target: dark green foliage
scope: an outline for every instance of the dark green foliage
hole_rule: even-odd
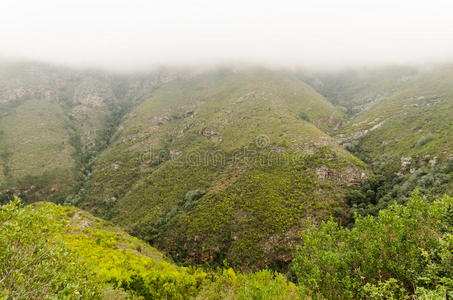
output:
[[[453,160],[431,167],[423,167],[411,174],[402,175],[398,176],[394,175],[375,175],[364,181],[364,183],[358,187],[353,188],[348,191],[345,198],[350,208],[347,218],[349,223],[353,222],[354,215],[357,213],[363,216],[369,214],[376,215],[382,209],[386,207],[395,201],[403,205],[411,196],[414,191],[418,190],[421,195],[432,197],[444,194],[450,194],[453,189],[452,183],[453,181]]]
[[[428,134],[428,135],[420,137],[415,146],[416,148],[420,148],[427,144],[435,139],[435,136],[431,133]]]
[[[0,205],[4,205],[9,203],[10,202],[14,200],[14,195],[12,191],[6,190],[8,191],[2,192],[0,192]]]
[[[451,252],[453,227],[451,222],[452,198],[445,197],[441,200],[430,202],[416,194],[405,206],[393,205],[387,209],[381,210],[378,216],[357,217],[354,227],[350,229],[342,228],[332,221],[323,224],[318,228],[309,222],[302,235],[302,245],[297,248],[295,260],[292,266],[292,271],[297,278],[299,284],[311,287],[328,298],[348,299],[355,298],[392,298],[401,299],[408,295],[422,293],[429,289],[440,295],[453,292],[453,253]]]
[[[298,115],[299,118],[306,121],[310,121],[310,119],[307,113],[303,112],[300,112]]]
[[[201,190],[197,190],[192,190],[186,193],[186,194],[183,199],[183,204],[185,209],[190,209],[194,207],[199,199],[206,194],[206,192]]]

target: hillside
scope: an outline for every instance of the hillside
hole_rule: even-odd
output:
[[[452,240],[452,198],[445,197],[432,202],[415,195],[405,206],[395,205],[380,212],[378,217],[357,218],[355,228],[350,230],[337,225],[332,220],[317,227],[307,220],[305,231],[301,232],[303,243],[297,247],[295,261],[291,264],[289,276],[295,283],[289,282],[284,275],[265,270],[254,273],[239,273],[230,268],[212,270],[176,266],[156,250],[145,243],[128,235],[119,228],[74,207],[64,207],[42,202],[23,207],[17,199],[0,208],[0,297],[6,299],[242,299],[364,299],[447,299],[452,296],[453,257],[451,252]]]
[[[368,172],[364,164],[338,146],[327,133],[333,130],[343,118],[343,114],[310,87],[288,72],[267,70],[259,68],[247,68],[236,70],[227,69],[208,72],[192,78],[175,80],[156,90],[150,98],[133,110],[122,124],[111,145],[93,165],[93,172],[89,175],[72,202],[122,226],[128,231],[148,241],[179,261],[220,263],[225,259],[233,265],[246,267],[285,264],[290,260],[294,243],[299,239],[298,232],[307,216],[320,220],[333,216],[341,216],[346,207],[343,197],[347,186],[360,184]]]
[[[419,68],[408,66],[389,66],[387,67],[370,67],[345,70],[337,72],[319,72],[309,73],[305,71],[298,72],[300,78],[308,83],[333,104],[345,111],[348,115],[353,116],[372,107],[376,104],[398,91],[414,83],[420,71]]]
[[[299,290],[282,275],[265,270],[251,275],[238,273],[230,269],[221,270],[217,273],[191,267],[179,267],[146,243],[131,236],[112,224],[73,207],[62,207],[51,203],[39,202],[25,207],[16,200],[0,208],[0,256],[2,263],[0,267],[0,297],[6,299],[42,299],[46,298],[73,299],[199,299],[219,299],[219,297],[231,299],[245,299],[252,297],[283,299],[299,299]],[[218,289],[218,293],[213,293],[213,289]]]
[[[118,75],[95,71],[70,69],[29,62],[0,62],[0,190],[7,194],[15,194],[30,202],[50,198],[61,203],[70,191],[75,182],[79,180],[89,161],[101,150],[106,147],[112,134],[125,114],[149,95],[154,88],[162,82],[171,80],[171,73],[164,70],[159,70],[152,74],[126,75]]]
[[[428,69],[398,67],[309,76],[294,72],[253,67],[221,68],[197,71],[163,69],[147,74],[110,74],[97,71],[77,70],[32,63],[7,63],[0,70],[0,205],[0,262],[0,288],[0,298],[165,299],[443,299],[452,292],[452,197],[439,195],[453,193],[453,67],[446,65]],[[37,201],[45,199],[65,206]],[[14,195],[22,195],[22,204]]]
[[[402,199],[409,196],[416,187],[423,193],[436,195],[453,192],[453,117],[453,67],[447,65],[421,71],[401,88],[395,91],[368,109],[352,118],[338,130],[334,134],[337,141],[371,166],[375,173],[385,176],[386,180],[381,182],[380,197],[387,203],[397,198]]]

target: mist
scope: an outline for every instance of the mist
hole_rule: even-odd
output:
[[[95,67],[118,71],[144,70],[158,66],[170,66],[212,64],[232,62],[263,64],[275,66],[333,69],[371,65],[394,64],[419,64],[451,60],[453,51],[453,3],[449,1],[364,1],[354,0],[338,1],[332,0],[310,1],[208,1],[202,0],[170,1],[71,0],[67,1],[49,0],[36,1],[4,0],[0,4],[0,57],[11,59],[27,59],[78,67]]]

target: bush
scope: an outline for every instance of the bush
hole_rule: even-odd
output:
[[[293,284],[287,281],[285,277],[281,274],[274,273],[268,270],[263,270],[255,273],[247,274],[236,273],[231,269],[225,269],[219,273],[211,283],[205,286],[198,296],[197,299],[278,299],[302,299],[301,291]]]
[[[322,224],[319,229],[309,222],[302,235],[303,245],[297,248],[296,256],[291,269],[300,284],[309,287],[329,298],[372,298],[376,295],[389,298],[399,298],[406,294],[415,294],[417,289],[422,288],[430,290],[443,289],[453,291],[453,255],[451,251],[453,227],[452,217],[453,213],[453,199],[448,197],[432,203],[415,194],[405,206],[395,204],[387,209],[380,211],[378,216],[357,217],[354,229],[345,229],[331,221]]]
[[[300,112],[298,115],[299,118],[308,122],[310,121],[310,119],[307,113],[303,112]]]
[[[435,136],[431,133],[427,134],[429,135],[423,136],[417,141],[416,145],[416,148],[420,148],[432,141],[434,140]]]
[[[200,190],[196,189],[198,190],[192,190],[186,193],[183,199],[184,207],[186,209],[190,209],[196,206],[198,200],[205,195],[205,191]]]

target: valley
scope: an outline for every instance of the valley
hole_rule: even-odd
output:
[[[29,62],[2,63],[0,67],[0,190],[2,238],[11,243],[28,219],[55,225],[43,239],[60,243],[62,250],[55,256],[73,255],[88,277],[69,269],[87,294],[106,299],[114,294],[152,299],[201,299],[298,298],[331,299],[340,289],[342,298],[372,298],[374,292],[405,293],[427,299],[443,293],[451,287],[451,200],[453,185],[453,66],[446,64],[428,68],[401,66],[352,70],[328,74],[251,66],[192,69],[162,68],[146,73],[118,74],[95,70],[80,70]],[[399,260],[410,262],[411,275],[397,267]],[[397,229],[409,224],[415,236],[409,237]],[[380,236],[384,242],[379,245],[367,240],[367,235]],[[14,218],[20,225],[10,235],[6,230]],[[413,276],[418,271],[433,281],[426,283]],[[11,252],[6,252],[4,259],[13,259]],[[41,234],[39,228],[34,228],[30,234]],[[103,261],[107,257],[114,257],[113,262]],[[416,259],[424,254],[423,263]],[[389,260],[379,257],[383,252]]]

